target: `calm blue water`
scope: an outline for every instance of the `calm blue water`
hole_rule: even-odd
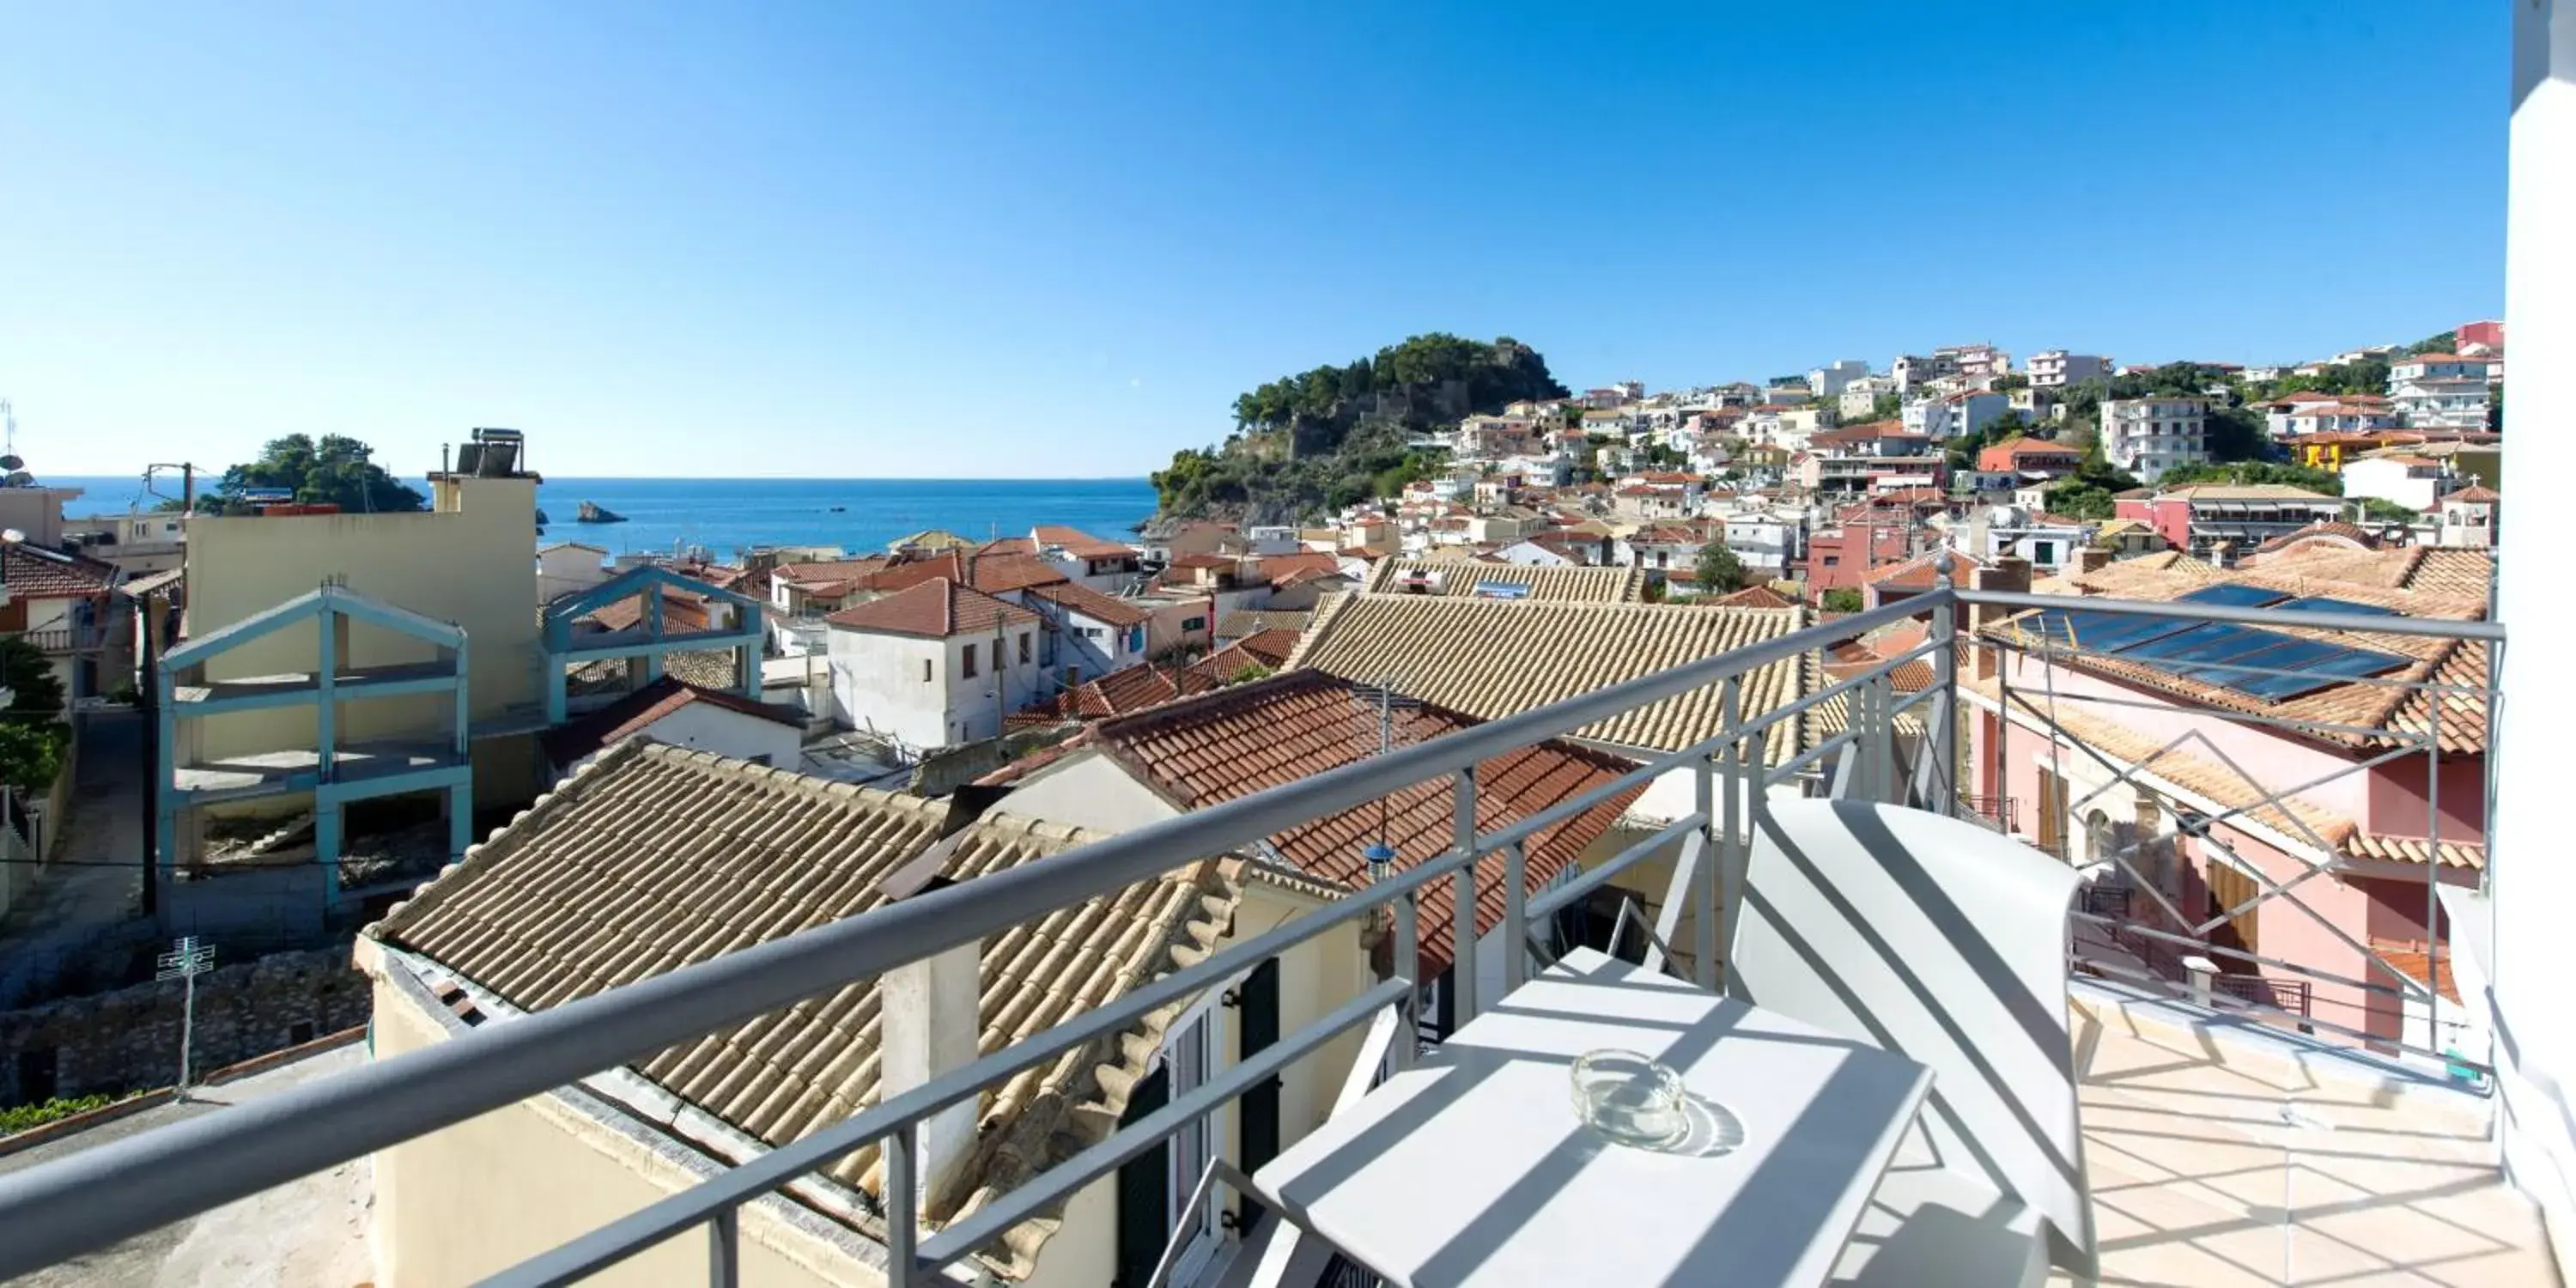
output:
[[[705,545],[721,559],[748,545],[837,544],[855,553],[880,552],[895,538],[927,528],[945,528],[971,538],[1026,533],[1035,524],[1064,524],[1110,539],[1124,538],[1155,509],[1155,493],[1145,479],[1069,480],[742,480],[548,478],[539,489],[539,505],[552,520],[543,541],[579,540],[614,552],[673,550],[675,544]],[[85,488],[88,492],[65,507],[72,515],[124,511],[138,496],[137,478],[44,477],[47,486]],[[629,518],[621,524],[582,525],[572,519],[584,499]],[[163,486],[175,495],[175,477]]]

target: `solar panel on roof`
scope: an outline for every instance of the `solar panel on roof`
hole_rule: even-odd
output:
[[[2123,615],[2099,612],[2077,612],[2070,615],[2075,646],[2088,650],[2108,652],[2122,651],[2148,641],[2179,633],[2192,627],[2193,623],[2181,620]]]
[[[2303,671],[2338,654],[2350,651],[2346,646],[2296,638],[2264,631],[2257,633],[2271,638],[2270,645],[2258,651],[2225,659],[2223,663],[2200,666],[2176,672],[2183,677],[2236,688],[2240,680],[2248,680],[2268,671]],[[2237,668],[2262,668],[2260,672]]]
[[[2165,663],[2184,659],[2198,647],[2218,641],[2233,641],[2248,628],[2219,623],[2203,623],[2174,634],[2152,640],[2123,651],[2121,656],[2128,659]]]
[[[2295,612],[2334,612],[2376,616],[2401,616],[2395,609],[2330,597],[2303,597],[2276,605],[2279,610]]]
[[[2208,586],[2177,597],[2182,601],[2211,604],[2232,607],[2254,607],[2266,605],[2288,598],[2286,593],[2249,585],[2231,583]]]

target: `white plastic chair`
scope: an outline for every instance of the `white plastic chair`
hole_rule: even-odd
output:
[[[1752,1003],[1907,1056],[1935,1071],[1931,1094],[1838,1268],[1835,1282],[1862,1285],[2035,1285],[2053,1263],[2085,1278],[2095,1274],[2095,1252],[2067,1015],[2066,920],[2078,874],[2028,846],[1964,822],[1902,807],[1836,800],[1779,804],[1763,819],[1753,840],[1727,962],[1729,992]]]

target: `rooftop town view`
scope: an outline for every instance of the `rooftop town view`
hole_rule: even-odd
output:
[[[1401,318],[1497,313],[1373,257],[1394,299],[1303,299],[1276,267],[1266,321],[1176,290],[1188,257],[1092,226],[1112,209],[1185,241],[1209,211],[1116,194],[1045,160],[1096,126],[1207,163],[1288,145],[1236,103],[1277,59],[1340,46],[1285,18],[1188,18],[1154,37],[1247,83],[1064,90],[1066,57],[1139,54],[1052,14],[1042,50],[962,16],[640,17],[580,7],[512,22],[328,18],[280,75],[347,47],[399,98],[468,48],[584,49],[567,72],[637,115],[557,104],[524,138],[481,109],[282,124],[320,100],[203,58],[237,42],[189,16],[131,40],[117,85],[210,86],[206,138],[276,137],[299,158],[381,136],[426,176],[499,175],[568,203],[542,155],[633,198],[723,154],[773,212],[676,197],[672,223],[533,205],[528,232],[468,212],[386,233],[478,283],[528,253],[565,258],[502,331],[383,366],[419,322],[334,311],[350,233],[239,232],[275,279],[229,340],[250,372],[312,347],[290,415],[179,423],[106,337],[182,323],[184,298],[120,275],[54,329],[1,307],[0,549],[0,1281],[38,1285],[1014,1285],[1020,1288],[1376,1288],[1399,1285],[2563,1285],[2576,1265],[2576,1027],[2555,983],[2576,969],[2539,768],[2573,709],[2529,643],[2553,623],[2544,453],[2576,406],[2576,7],[2518,0],[2436,39],[2449,13],[2324,34],[2239,15],[2263,50],[2317,38],[2357,67],[2469,52],[2492,91],[2510,16],[2512,115],[2442,108],[2496,138],[2495,192],[2453,194],[2495,224],[2423,277],[2360,215],[2386,284],[2170,312],[2151,272],[2073,304],[1959,278],[1877,318],[1606,318],[1579,280],[1518,302],[1566,346],[1465,338]],[[809,364],[797,338],[686,359],[627,315],[673,316],[616,280],[643,247],[671,250],[674,299],[844,338],[817,285],[912,311],[869,332],[937,389]],[[950,267],[770,258],[796,219],[896,215],[785,158],[879,161],[961,224],[884,223],[891,247]],[[1054,317],[1021,398],[983,394],[927,276],[989,256],[993,335]],[[754,425],[693,424],[587,388],[655,361],[731,363]],[[169,144],[64,82],[69,124],[36,124],[48,167],[79,150],[176,167]],[[1062,184],[1063,246],[1158,258],[1128,287],[1022,256],[1041,227],[986,210]],[[2377,85],[2324,109],[2213,81],[2250,113],[2378,125],[2435,99]],[[1268,255],[1356,246],[1312,193],[1237,224]],[[1062,89],[1066,121],[978,114],[938,86],[988,55],[1029,111]],[[1583,237],[1681,255],[1651,205],[1585,212]],[[108,65],[94,18],[34,21],[45,63]],[[1570,40],[1552,19],[1495,16],[1511,34],[1448,32],[1492,60]],[[37,208],[1,216],[105,273],[119,250]],[[1550,97],[1549,147],[1616,137],[1621,110]],[[931,94],[955,155],[869,116],[907,88]],[[1205,318],[1129,378],[1134,309]],[[1803,283],[1754,270],[1682,292],[1723,311]],[[1373,333],[1370,355],[1279,377],[1277,354]],[[883,88],[850,88],[845,61],[882,46],[918,52]],[[2134,62],[2182,37],[2068,31]],[[2135,224],[2167,256],[2223,252],[2163,223]],[[1009,160],[1039,184],[1008,197],[968,171]],[[1676,42],[1683,28],[1603,17],[1601,32]],[[1840,39],[1793,16],[1759,19],[1784,42]],[[1086,335],[1037,281],[1101,311]],[[800,418],[865,389],[848,426]]]

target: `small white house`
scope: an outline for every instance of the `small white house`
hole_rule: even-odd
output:
[[[537,552],[537,599],[541,606],[564,594],[587,589],[605,582],[611,574],[607,564],[609,552],[602,548],[578,542],[563,542],[540,547]]]
[[[1040,661],[1066,687],[1143,662],[1148,654],[1148,629],[1154,615],[1146,606],[1109,596],[1084,585],[1068,583],[1033,587],[1021,593],[1021,603],[1045,619],[1049,628]]]
[[[616,702],[544,731],[539,737],[549,766],[560,779],[626,739],[639,736],[670,745],[780,768],[795,769],[800,763],[803,722],[795,713],[730,693],[689,684],[667,677],[621,696]]]
[[[1052,694],[1056,688],[1040,655],[1044,621],[1037,614],[941,577],[828,615],[832,718],[857,729],[881,733],[912,749],[935,749],[998,736],[1004,716]]]
[[[2353,499],[2378,498],[2420,512],[2432,508],[2449,481],[2444,463],[2432,458],[2396,452],[2370,454],[2347,462],[2340,471],[2345,497]]]

